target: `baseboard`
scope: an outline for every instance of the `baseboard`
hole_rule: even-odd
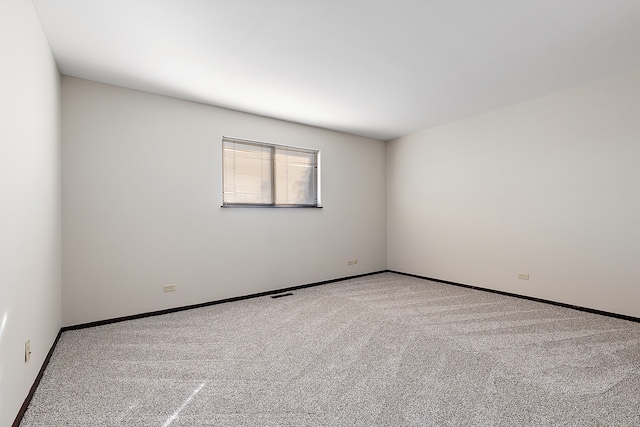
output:
[[[362,277],[388,272],[450,285],[473,289],[518,298],[539,302],[576,310],[640,323],[640,318],[616,313],[599,310],[533,297],[521,295],[503,291],[486,288],[424,276],[392,270],[382,270],[374,272],[290,287],[242,296],[213,301],[197,304],[150,312],[110,319],[64,327],[59,332],[45,359],[41,368],[12,426],[18,427],[31,401],[44,373],[62,333],[67,330],[76,330],[141,318],[154,316],[208,306],[287,292]]]
[[[63,330],[60,330],[57,335],[47,355],[44,360],[43,364],[34,382],[15,419],[11,427],[18,427],[23,417],[26,412],[36,390],[48,365],[52,355],[59,340]]]
[[[385,270],[317,282],[289,287],[268,291],[236,297],[168,309],[156,311],[121,317],[65,327],[61,328],[51,348],[48,353],[38,374],[11,427],[18,427],[31,401],[44,373],[63,331],[81,329],[136,319],[154,316],[208,306],[264,296],[277,294],[346,280],[378,274],[387,271]]]
[[[283,288],[252,294],[207,302],[161,310],[114,318],[92,322],[63,327],[61,331],[83,329],[131,320],[171,313],[198,308],[254,298],[265,296],[327,284],[356,278],[379,274],[388,270],[382,270],[374,272],[350,276],[334,279],[306,284]]]
[[[589,313],[601,315],[640,323],[640,318],[621,314],[583,307],[555,301],[522,295],[503,291],[486,288],[460,283],[434,278],[408,273],[392,270],[386,270],[389,272],[436,282],[446,284],[473,289],[518,298],[544,303],[571,309]]]

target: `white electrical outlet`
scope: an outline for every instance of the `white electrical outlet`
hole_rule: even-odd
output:
[[[349,265],[353,265],[353,260],[348,260],[347,264]]]
[[[176,290],[176,285],[174,284],[167,284],[169,285],[164,285],[163,288],[164,292],[172,292]]]
[[[529,275],[528,273],[524,274],[526,273],[519,273],[518,275],[518,279],[523,280],[529,280]]]
[[[31,354],[30,344],[30,340],[27,340],[25,343],[25,362],[29,361]]]

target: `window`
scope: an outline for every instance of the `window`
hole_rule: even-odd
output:
[[[320,207],[319,159],[321,154],[316,150],[224,137],[223,142],[223,206],[260,206],[283,207]]]

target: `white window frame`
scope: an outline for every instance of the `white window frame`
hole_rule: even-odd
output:
[[[287,208],[322,208],[321,199],[321,150],[288,145],[285,145],[246,139],[233,137],[223,136],[222,141],[222,207],[226,208],[231,207],[264,207]],[[272,167],[270,176],[271,180],[271,203],[246,203],[228,202],[225,196],[225,142],[236,143],[255,146],[272,150]],[[316,204],[280,204],[276,203],[276,184],[277,176],[275,162],[275,153],[278,149],[296,152],[311,153],[315,154],[316,164],[316,174],[315,178],[316,182]]]

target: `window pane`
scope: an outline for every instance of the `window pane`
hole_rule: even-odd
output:
[[[277,147],[275,151],[275,182],[276,204],[287,205],[317,205],[317,156],[315,152],[302,151],[281,147]]]
[[[273,204],[272,182],[273,150],[272,147],[225,141],[223,145],[224,193],[224,204]]]

